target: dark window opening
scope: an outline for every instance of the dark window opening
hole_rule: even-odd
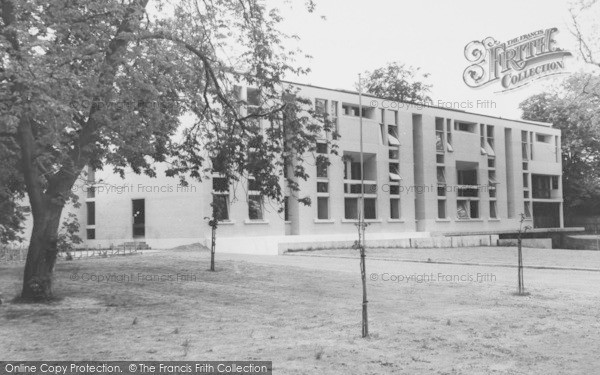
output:
[[[133,237],[145,237],[145,199],[136,199],[132,200],[133,232]]]
[[[95,225],[95,202],[86,202],[87,212],[87,225]]]

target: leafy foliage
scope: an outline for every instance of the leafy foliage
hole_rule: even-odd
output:
[[[50,275],[56,257],[61,212],[65,204],[74,197],[70,190],[87,165],[96,170],[109,166],[123,176],[127,169],[155,177],[158,164],[168,164],[167,175],[201,179],[208,173],[219,172],[230,181],[254,176],[262,195],[283,202],[282,163],[294,162],[294,176],[306,178],[301,156],[313,149],[327,122],[315,116],[310,104],[281,82],[287,73],[302,74],[307,70],[296,66],[294,59],[299,51],[283,47],[283,42],[291,38],[277,29],[281,20],[278,9],[269,9],[260,0],[103,0],[0,0],[0,120],[1,152],[10,151],[15,162],[2,163],[1,168],[16,173],[15,184],[1,194],[1,204],[8,202],[9,231],[20,220],[14,207],[15,197],[26,192],[30,202],[34,223],[25,273],[30,292],[49,296]],[[237,83],[257,87],[260,101],[250,106],[240,99]],[[314,1],[306,1],[305,6],[309,12],[314,10]],[[29,260],[48,263],[42,267],[31,264]],[[184,125],[181,118],[189,118],[191,123]],[[33,275],[44,270],[45,275]]]
[[[293,100],[282,102],[282,78],[287,72],[302,73],[304,69],[293,66],[297,51],[284,49],[281,42],[289,37],[277,30],[281,17],[276,9],[267,9],[261,2],[253,0],[204,2],[193,0],[174,1],[120,0],[98,1],[40,0],[17,1],[3,0],[0,45],[2,49],[0,98],[3,108],[1,119],[2,141],[14,139],[23,153],[24,137],[31,136],[32,144],[24,151],[36,159],[27,162],[27,171],[23,171],[29,185],[39,184],[40,197],[65,201],[70,187],[86,164],[97,170],[108,164],[122,176],[129,167],[135,172],[156,176],[156,162],[169,162],[168,176],[185,175],[200,179],[214,168],[232,181],[248,174],[256,178],[264,195],[277,199],[282,197],[278,176],[283,162],[307,151],[312,148],[324,125],[308,109],[311,103],[294,96],[291,88],[285,90]],[[255,86],[260,91],[260,105],[246,114],[243,109],[245,103],[238,99],[237,82]],[[194,114],[192,125],[181,130],[181,117],[188,113]],[[284,113],[301,114],[283,126]],[[294,173],[299,177],[307,177],[301,162]],[[218,165],[207,162],[208,158],[219,159]],[[311,0],[306,5],[309,11],[315,10]]]
[[[414,68],[398,62],[392,62],[381,68],[376,69],[371,72],[366,72],[363,80],[364,90],[368,93],[383,98],[400,102],[407,102],[423,104],[430,104],[432,101],[429,95],[431,86],[423,81],[429,77],[429,73],[420,74],[420,68]]]
[[[63,222],[58,237],[58,247],[59,251],[67,253],[74,250],[75,246],[82,243],[84,241],[78,236],[80,225],[75,214],[73,213],[69,213]]]
[[[523,118],[529,120],[551,122],[554,126],[562,131],[562,149],[563,191],[565,202],[565,208],[568,214],[583,214],[600,213],[600,116],[598,110],[600,106],[600,78],[594,75],[586,74],[578,74],[570,77],[563,84],[561,89],[551,93],[544,93],[535,95],[522,102],[520,107],[523,111]]]

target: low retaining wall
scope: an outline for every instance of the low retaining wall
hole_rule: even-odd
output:
[[[522,241],[522,246],[528,248],[543,248],[552,249],[552,238],[523,238]],[[498,239],[498,246],[514,247],[518,246],[518,239]]]
[[[567,236],[565,243],[564,241],[565,248],[569,249],[580,250],[591,250],[600,251],[600,236],[592,235],[580,235],[578,236]]]
[[[415,238],[389,239],[366,239],[366,246],[370,248],[440,248],[463,247],[494,246],[498,243],[498,235],[478,235],[474,236],[431,237]],[[301,242],[293,243],[279,243],[279,252],[311,250],[334,249],[347,249],[353,247],[354,241],[348,241]]]

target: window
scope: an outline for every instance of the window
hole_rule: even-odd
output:
[[[389,127],[388,125],[388,145],[391,146],[400,146],[400,142],[399,141],[397,127],[395,126],[390,125]]]
[[[552,189],[554,190],[559,189],[559,176],[552,176]]]
[[[466,132],[475,133],[476,131],[476,124],[474,123],[459,122],[455,122],[455,130]]]
[[[444,137],[445,133],[444,124],[444,119],[440,118],[436,118],[435,120],[436,124],[436,151],[440,153],[444,153],[445,149],[444,144]]]
[[[318,219],[325,220],[329,219],[329,198],[325,197],[318,197],[317,200],[317,209]]]
[[[536,140],[537,142],[546,143],[551,143],[552,137],[553,136],[537,133],[536,134]]]
[[[133,229],[133,237],[145,237],[145,199],[133,199],[132,202]]]
[[[488,181],[490,186],[497,184],[496,175],[495,171],[489,171],[488,174]]]
[[[289,198],[290,197],[286,196],[284,198],[284,221],[290,221],[289,208]]]
[[[213,177],[212,182],[212,187],[213,191],[218,192],[228,192],[229,190],[229,186],[226,178],[218,177]]]
[[[446,119],[446,145],[448,152],[453,152],[452,141],[451,124],[452,120],[450,119]]]
[[[351,116],[359,116],[359,106],[357,106],[346,104],[342,104],[342,107],[344,115]]]
[[[263,220],[263,201],[261,195],[249,195],[248,199],[249,217],[250,220]]]
[[[559,141],[559,137],[557,136],[555,136],[555,162],[560,162],[560,158]]]
[[[332,120],[334,123],[334,127],[336,132],[339,131],[338,120],[338,102],[336,101],[332,101],[331,105],[332,115]]]
[[[259,106],[260,104],[260,93],[259,89],[253,88],[247,88],[247,104],[251,106]]]
[[[401,179],[401,177],[399,171],[399,165],[396,163],[390,163],[389,166],[389,177],[390,181],[400,181]]]
[[[528,169],[528,164],[527,162],[523,162],[522,165],[523,170],[527,171]]]
[[[248,190],[251,191],[260,191],[260,184],[257,180],[253,178],[249,178],[248,181]]]
[[[351,179],[354,180],[360,180],[361,178],[361,166],[360,162],[351,162],[350,166],[351,172]]]
[[[95,202],[86,202],[87,214],[87,225],[95,225]]]
[[[440,197],[446,196],[446,187],[444,186],[438,186],[437,189],[437,195]]]
[[[389,159],[394,160],[398,160],[400,155],[399,156],[399,151],[396,149],[389,149],[389,154],[388,152]]]
[[[317,177],[322,178],[326,178],[328,177],[328,173],[327,164],[318,160],[317,161]]]
[[[473,186],[478,184],[477,174],[477,170],[475,169],[462,169],[457,170],[457,181],[458,185],[471,185]]]
[[[324,99],[315,99],[315,111],[317,115],[326,115],[327,113],[327,101]]]
[[[87,198],[95,198],[95,187],[93,186],[95,183],[95,171],[93,168],[89,167],[87,169]]]
[[[399,219],[400,217],[400,199],[396,198],[392,198],[391,200],[390,198],[390,218],[393,219]]]
[[[213,197],[212,210],[213,208],[213,217],[219,221],[225,221],[229,220],[229,199],[228,195],[222,194],[214,194]]]
[[[445,160],[444,154],[436,154],[436,163],[439,164],[443,164]]]
[[[488,158],[488,168],[495,168],[495,158]]]
[[[477,201],[469,201],[470,207],[470,216],[472,219],[475,218],[479,218],[479,202]]]
[[[93,228],[90,228],[86,229],[86,238],[90,240],[96,239],[95,238],[95,229]]]
[[[376,219],[377,215],[376,214],[376,199],[374,198],[365,198],[364,201],[364,218],[367,219]]]
[[[344,115],[348,116],[352,116],[359,117],[360,109],[361,108],[357,105],[344,103],[343,102],[342,107]],[[374,119],[375,115],[375,113],[374,108],[362,106],[362,117],[372,119]]]
[[[524,202],[524,213],[526,218],[531,218],[532,215],[531,214],[530,202]]]
[[[529,186],[528,178],[528,174],[526,173],[524,173],[523,176],[523,186],[524,188],[528,188]]]
[[[495,156],[494,147],[494,127],[491,125],[487,125],[486,128],[486,142],[485,147],[486,153],[490,156]]]
[[[495,186],[490,186],[488,191],[489,195],[490,198],[494,198],[497,197],[497,188],[496,190]]]
[[[497,218],[497,202],[495,201],[490,201],[490,218],[494,218],[493,219]]]
[[[345,198],[345,219],[358,219],[358,198]]]
[[[457,217],[460,219],[469,219],[469,214],[468,201],[462,200],[458,200],[457,203]]]
[[[444,167],[437,167],[437,183],[439,184],[444,185],[446,184],[445,169]]]
[[[485,140],[485,126],[484,124],[480,124],[480,144],[481,148],[485,150],[485,145],[486,141]],[[483,152],[485,152],[484,150]]]
[[[359,218],[358,212],[359,200],[358,198],[345,198],[345,219],[354,219],[354,220]],[[377,215],[376,206],[376,198],[364,198],[364,219],[376,219]]]
[[[460,219],[474,219],[479,218],[479,201],[475,200],[457,200],[457,217]]]
[[[523,191],[524,195],[523,193],[524,198],[529,198],[529,191]]]
[[[530,145],[529,152],[530,150],[530,154],[529,156],[530,160],[534,160],[534,155],[533,138],[533,132],[530,132],[530,139],[529,143]]]
[[[320,193],[327,193],[328,191],[328,182],[317,182],[317,192]]]
[[[445,199],[441,199],[439,200],[438,201],[438,219],[445,219],[446,217],[446,201]]]
[[[328,152],[328,148],[327,143],[322,142],[318,142],[320,143],[317,143],[317,147],[316,149],[317,153],[322,154],[327,154]]]
[[[527,133],[526,131],[522,131],[521,134],[522,142],[521,140],[522,148],[522,159],[525,160],[529,160],[529,147]]]

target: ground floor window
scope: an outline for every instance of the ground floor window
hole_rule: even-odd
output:
[[[497,218],[497,202],[495,201],[490,201],[490,218]]]
[[[264,220],[263,213],[263,201],[262,196],[258,195],[249,195],[248,199],[249,217],[250,220]]]
[[[133,199],[132,202],[133,229],[133,238],[145,237],[145,199]]]
[[[365,198],[364,201],[364,218],[367,219],[375,219],[377,218],[376,207],[376,199],[374,198]]]
[[[329,219],[329,198],[327,197],[318,197],[317,200],[317,214],[318,219],[325,220]]]
[[[345,209],[345,219],[358,219],[358,198],[345,198],[345,203],[344,201]]]
[[[355,220],[359,218],[359,198],[345,198],[345,219],[353,219]],[[364,219],[377,219],[377,212],[376,208],[377,198],[364,198]]]
[[[400,199],[396,198],[391,198],[390,201],[390,218],[393,219],[399,219],[400,217]]]
[[[479,218],[479,201],[475,200],[457,200],[457,217],[460,219],[474,219]]]
[[[438,219],[445,219],[446,217],[446,200],[444,199],[439,199],[438,202]]]
[[[229,199],[228,195],[224,194],[213,194],[213,213],[214,217],[219,221],[229,221]]]

